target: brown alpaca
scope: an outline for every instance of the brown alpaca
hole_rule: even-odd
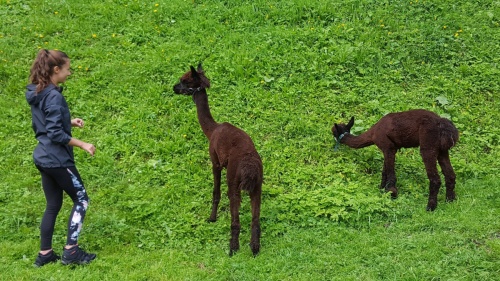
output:
[[[453,201],[455,197],[455,174],[449,158],[448,150],[456,144],[459,138],[458,131],[452,122],[426,110],[419,109],[396,113],[391,113],[381,118],[378,122],[365,132],[358,136],[351,135],[350,130],[354,123],[354,117],[352,117],[348,124],[334,124],[332,131],[337,143],[343,143],[354,149],[366,147],[374,144],[384,153],[384,166],[382,172],[381,188],[391,192],[392,197],[396,199],[398,192],[396,187],[395,164],[395,155],[399,148],[420,147],[420,151],[430,183],[427,210],[432,212],[437,206],[437,197],[441,183],[436,164],[438,162],[445,177],[446,193],[446,201]]]
[[[241,191],[245,190],[249,193],[252,211],[251,236],[250,247],[254,256],[258,254],[260,249],[260,215],[261,195],[263,176],[263,168],[261,159],[249,135],[242,130],[228,123],[218,123],[214,121],[210,111],[206,89],[210,87],[210,83],[200,64],[197,69],[191,66],[189,71],[180,78],[180,82],[173,87],[174,92],[178,94],[191,95],[196,105],[198,119],[204,133],[209,141],[209,153],[211,158],[214,181],[212,210],[209,221],[215,222],[217,218],[217,209],[221,196],[221,172],[223,168],[227,169],[226,176],[231,217],[231,228],[230,255],[234,254],[239,248],[239,241],[240,227],[239,212],[241,200]]]

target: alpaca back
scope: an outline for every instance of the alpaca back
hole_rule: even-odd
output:
[[[453,147],[457,143],[459,139],[459,135],[458,131],[454,125],[450,120],[444,118],[440,118],[439,122],[440,138],[440,149],[443,150],[448,150]]]

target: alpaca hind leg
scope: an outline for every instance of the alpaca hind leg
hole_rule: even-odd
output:
[[[454,201],[456,197],[454,189],[455,189],[455,184],[456,176],[450,161],[448,151],[444,151],[439,154],[438,158],[438,162],[440,166],[445,178],[446,192],[446,200],[449,202]]]
[[[215,222],[217,218],[217,213],[218,205],[220,201],[221,197],[221,188],[220,190],[221,182],[221,169],[213,165],[212,169],[214,178],[213,198],[212,199],[212,209],[211,214],[209,220],[211,222]]]
[[[437,206],[437,198],[439,190],[441,184],[441,180],[438,172],[436,163],[437,161],[437,157],[433,151],[423,151],[421,148],[421,153],[423,161],[425,165],[426,171],[429,181],[429,196],[428,200],[427,211],[434,211]]]
[[[241,227],[239,217],[239,211],[241,203],[241,193],[238,188],[238,184],[228,185],[228,195],[230,203],[231,223],[231,228],[230,251],[230,256],[232,256],[235,252],[239,250],[240,245],[239,244],[239,236]]]
[[[256,187],[250,195],[252,212],[251,235],[250,247],[254,256],[258,254],[260,250],[260,238],[261,234],[260,221],[260,217],[261,195],[261,186]]]

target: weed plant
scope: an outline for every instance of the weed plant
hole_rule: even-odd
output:
[[[0,0],[0,162],[0,280],[467,280],[500,280],[500,185],[497,181],[500,137],[500,5],[498,1],[438,1],[306,0],[272,1],[161,0],[156,2],[131,0],[103,1],[32,1]],[[80,243],[99,257],[91,265],[71,270],[55,263],[38,269],[31,268],[38,249],[39,226],[45,203],[38,173],[33,164],[32,152],[36,144],[32,131],[29,107],[24,97],[30,66],[40,48],[64,50],[72,60],[72,73],[64,89],[73,116],[85,119],[86,128],[73,130],[74,136],[92,143],[98,148],[94,157],[75,149],[76,161],[92,200]],[[201,131],[191,99],[173,95],[172,87],[189,66],[202,62],[212,85],[208,92],[214,119],[241,127],[252,137],[264,163],[261,253],[254,259],[247,245],[249,240],[250,210],[248,198],[243,195],[241,249],[232,259],[228,255],[230,220],[227,197],[222,199],[218,222],[208,224],[213,183],[207,141]],[[354,134],[359,134],[389,112],[425,108],[452,120],[460,132],[460,142],[451,151],[451,160],[457,175],[457,202],[445,203],[442,191],[436,212],[425,212],[428,182],[418,149],[404,149],[397,155],[398,200],[392,200],[378,189],[383,158],[375,146],[356,151],[343,146],[335,153],[330,127],[355,115]],[[63,246],[70,203],[66,201],[56,224],[54,243],[56,250]]]

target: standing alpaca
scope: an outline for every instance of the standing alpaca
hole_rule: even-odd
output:
[[[210,87],[210,83],[203,70],[200,63],[197,70],[192,65],[189,71],[182,76],[179,83],[174,86],[173,90],[177,94],[191,95],[196,105],[198,119],[202,129],[209,141],[209,153],[211,158],[214,181],[212,210],[209,221],[215,222],[217,217],[217,209],[221,194],[220,188],[221,180],[221,172],[223,168],[227,169],[226,177],[228,188],[228,195],[230,203],[231,224],[230,256],[239,249],[239,239],[240,227],[239,212],[241,200],[241,190],[247,191],[250,197],[252,210],[251,237],[250,247],[254,256],[258,254],[260,249],[260,217],[261,191],[263,176],[262,162],[250,137],[242,130],[228,123],[218,123],[214,121],[210,111],[206,89]]]
[[[429,188],[430,192],[428,201],[427,210],[432,212],[437,206],[437,197],[441,183],[436,165],[438,161],[445,178],[446,192],[446,201],[453,201],[455,197],[455,174],[449,158],[448,150],[456,144],[459,138],[458,131],[451,121],[440,117],[436,114],[426,110],[419,109],[396,113],[391,113],[383,117],[367,131],[358,136],[351,135],[350,130],[354,123],[354,117],[352,117],[348,124],[334,124],[332,131],[334,137],[338,143],[344,143],[350,147],[358,149],[375,144],[384,153],[384,166],[382,172],[381,188],[391,192],[393,198],[397,197],[396,179],[394,167],[396,153],[399,148],[420,147],[420,151],[430,183]]]

